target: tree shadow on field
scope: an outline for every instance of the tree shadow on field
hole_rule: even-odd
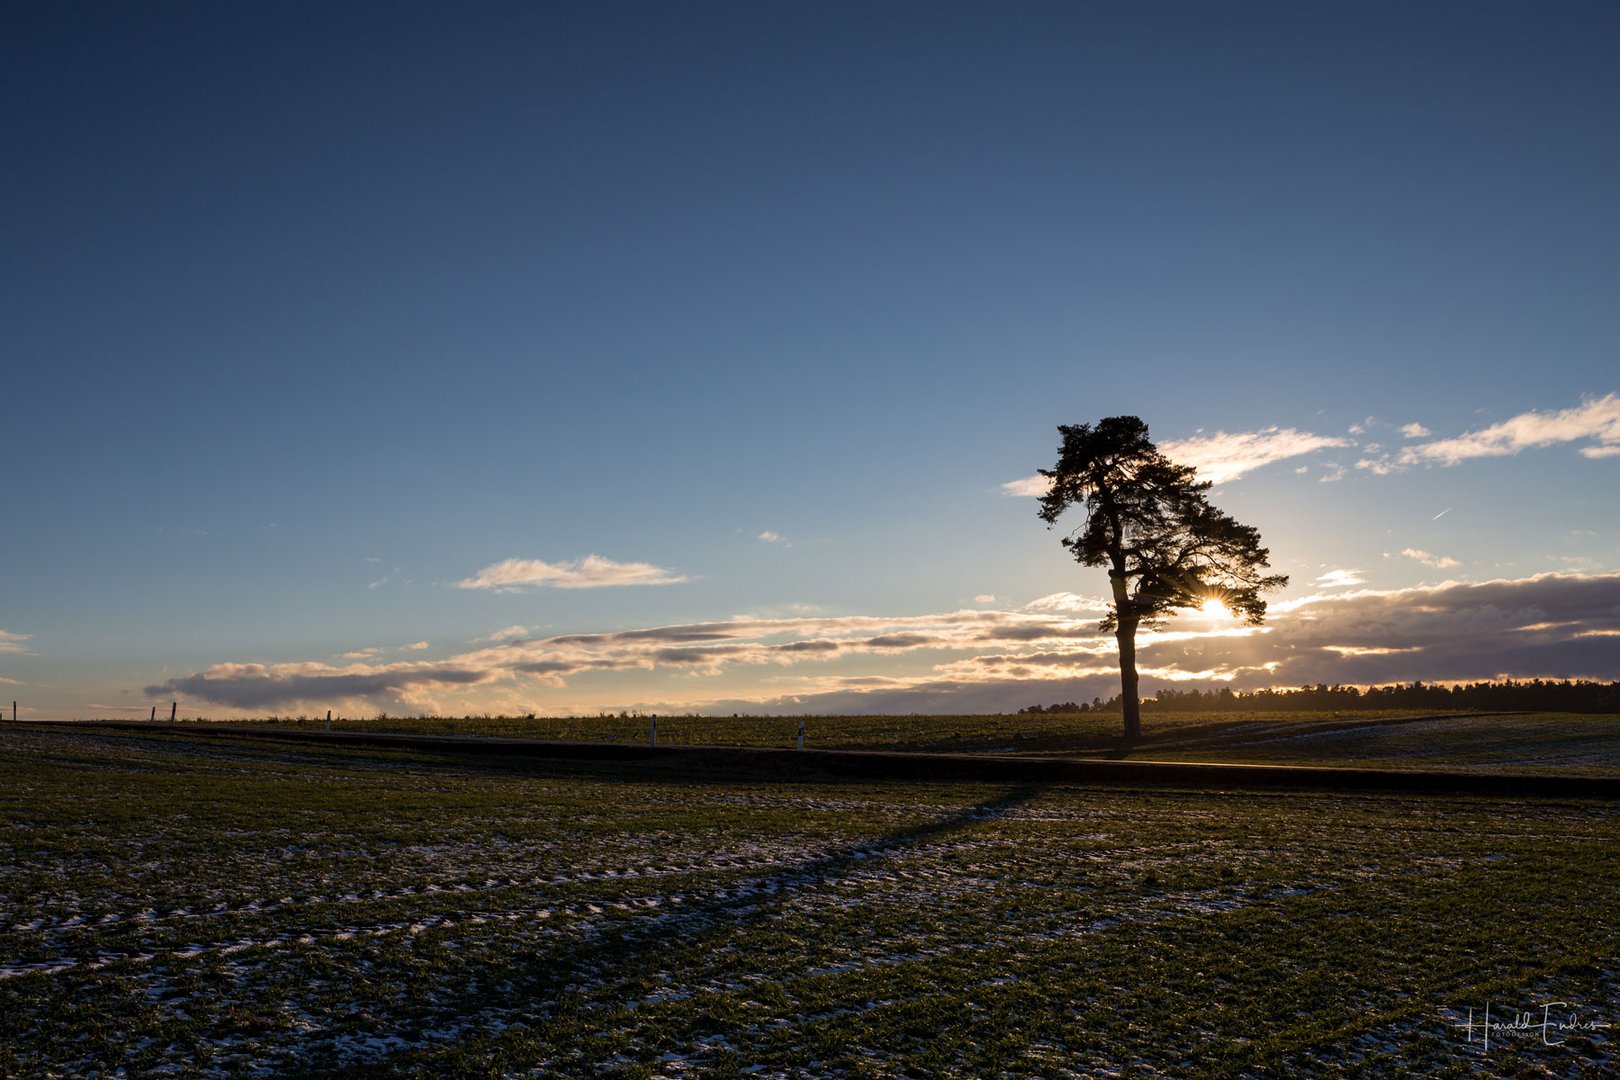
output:
[[[609,925],[548,954],[530,956],[493,970],[481,982],[511,986],[512,992],[495,1001],[484,995],[463,999],[462,1018],[477,1027],[477,1014],[493,1009],[518,1012],[529,1024],[576,1017],[583,1021],[600,1006],[626,1005],[645,992],[646,975],[678,968],[683,957],[715,955],[737,933],[776,917],[793,896],[828,885],[854,870],[916,848],[945,835],[989,822],[1036,798],[1048,784],[1020,784],[986,801],[934,820],[838,848],[794,865],[712,889],[712,895],[687,900],[678,910],[659,909],[658,914],[631,916],[618,925]],[[413,1071],[425,1063],[418,1059],[411,1062]]]

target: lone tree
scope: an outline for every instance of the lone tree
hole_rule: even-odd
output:
[[[1197,607],[1213,599],[1254,626],[1263,622],[1267,606],[1259,593],[1287,585],[1286,575],[1265,575],[1269,554],[1254,528],[1240,524],[1208,503],[1205,494],[1212,484],[1196,480],[1194,469],[1171,462],[1149,441],[1147,424],[1135,416],[1118,416],[1090,425],[1059,425],[1062,442],[1056,467],[1039,473],[1051,481],[1050,491],[1041,498],[1039,516],[1051,526],[1072,506],[1084,506],[1085,521],[1061,542],[1082,565],[1107,567],[1113,599],[1100,629],[1114,632],[1118,643],[1125,741],[1136,742],[1142,735],[1134,638],[1139,627],[1156,628],[1177,609]]]

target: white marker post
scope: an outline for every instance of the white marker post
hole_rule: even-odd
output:
[[[649,746],[656,746],[657,726],[657,718],[656,714],[651,714],[650,723]]]
[[[796,744],[796,749],[802,751],[804,747],[805,733],[805,721],[801,718],[798,722]]]

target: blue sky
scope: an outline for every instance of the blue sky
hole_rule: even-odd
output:
[[[14,7],[3,36],[9,158],[3,177],[4,527],[0,536],[0,678],[33,715],[111,715],[179,697],[188,712],[656,709],[971,710],[1111,692],[1110,661],[1081,602],[1105,583],[1069,560],[1016,485],[1055,459],[1057,425],[1131,413],[1214,479],[1216,504],[1259,530],[1291,583],[1264,634],[1182,622],[1201,636],[1147,646],[1145,683],[1194,675],[1245,685],[1542,675],[1620,678],[1620,208],[1619,13],[1611,4],[713,4],[233,5],[163,4]]]

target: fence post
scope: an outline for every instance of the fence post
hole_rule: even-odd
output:
[[[12,704],[12,721],[17,723],[17,701],[14,700]]]
[[[331,730],[332,711],[329,709],[326,715],[324,731],[325,730],[328,734]]]
[[[149,722],[155,723],[155,711],[156,707],[154,703],[151,707],[151,713],[149,718]]]
[[[796,749],[802,751],[804,747],[805,733],[805,723],[802,718],[798,721],[796,745]]]
[[[177,701],[171,701],[171,714],[170,723],[173,724],[177,723]]]
[[[649,740],[649,746],[656,746],[657,728],[657,718],[656,714],[651,714],[651,718]]]

